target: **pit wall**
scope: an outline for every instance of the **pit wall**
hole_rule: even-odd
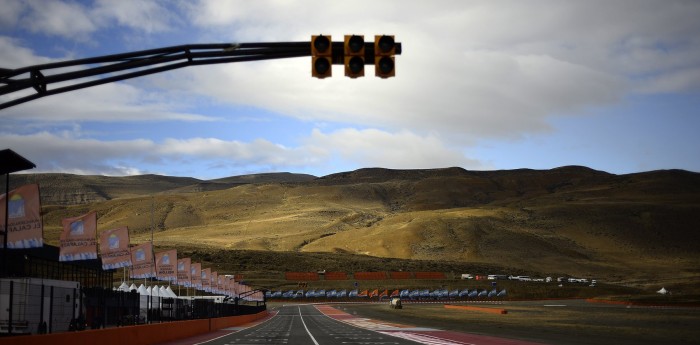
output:
[[[139,325],[95,330],[90,330],[40,335],[29,335],[0,338],[0,345],[34,345],[57,344],[86,345],[122,345],[126,344],[133,345],[145,345],[166,342],[185,338],[233,326],[238,326],[264,318],[268,315],[266,311],[255,314],[218,318],[171,322],[156,324]]]

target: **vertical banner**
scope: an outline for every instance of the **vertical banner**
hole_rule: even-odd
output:
[[[97,214],[93,211],[81,216],[62,219],[63,231],[60,236],[60,248],[59,261],[63,262],[70,261],[97,259],[97,242],[96,238],[97,218]]]
[[[8,223],[7,248],[12,249],[34,248],[43,247],[43,226],[41,216],[41,211],[39,187],[36,183],[22,186],[9,192],[9,202],[5,194],[0,195],[0,230],[2,230],[2,235],[0,235],[0,248],[4,247],[4,237],[6,232],[5,225],[5,203],[7,202],[8,214],[7,212]]]
[[[219,294],[226,294],[226,276],[224,275],[220,275],[218,278],[218,288]]]
[[[187,287],[191,286],[191,258],[183,258],[177,260],[177,283],[178,285]]]
[[[156,276],[158,280],[162,280],[171,282],[176,281],[177,277],[177,249],[156,253]]]
[[[190,268],[190,275],[191,281],[190,286],[197,289],[202,289],[201,282],[201,263],[191,263]]]
[[[211,287],[210,292],[214,293],[218,293],[218,273],[216,272],[212,272],[210,276],[210,285]]]
[[[133,278],[149,278],[154,277],[154,273],[153,254],[151,242],[148,242],[135,246],[131,248],[132,262],[133,265],[130,277]]]
[[[235,291],[234,287],[235,285],[235,281],[233,277],[229,277],[228,281],[227,292],[228,296],[233,297],[235,297]]]
[[[131,253],[129,249],[129,236],[127,227],[122,227],[103,231],[100,235],[99,247],[100,249],[100,255],[102,262],[102,266],[103,270],[117,269],[118,268],[131,266],[132,262]]]
[[[210,292],[210,280],[211,270],[210,268],[206,268],[201,270],[201,284],[202,288],[201,289],[206,292]]]

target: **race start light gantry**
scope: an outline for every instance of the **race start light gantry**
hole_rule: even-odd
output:
[[[15,68],[6,68],[0,60],[0,110],[44,97],[100,85],[192,66],[246,62],[304,57],[312,56],[312,77],[324,78],[332,76],[332,64],[344,65],[345,75],[351,78],[357,78],[365,75],[365,65],[375,64],[375,75],[381,78],[395,77],[395,55],[401,55],[401,43],[395,41],[393,35],[376,35],[373,42],[365,42],[364,35],[345,35],[343,42],[333,42],[330,35],[311,35],[310,49],[308,41],[190,44],[54,62]]]
[[[375,64],[375,76],[382,78],[395,77],[395,55],[401,54],[401,43],[396,43],[393,35],[375,35],[374,42],[365,42],[364,35],[344,35],[344,42],[333,42],[331,35],[311,35],[312,76],[321,79],[332,76],[332,64],[344,64],[345,77],[356,78],[365,76],[365,64]]]

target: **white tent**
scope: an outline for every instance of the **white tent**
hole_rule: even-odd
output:
[[[137,290],[137,288],[135,284],[133,283],[129,286],[128,290],[129,289],[128,291]]]
[[[169,296],[173,298],[177,298],[178,297],[171,288],[169,285],[166,290],[166,292]]]
[[[657,291],[657,293],[662,294],[664,295],[668,293],[668,289],[667,291],[663,286],[661,289]]]
[[[138,288],[137,290],[139,294],[144,295],[150,294],[146,288],[142,283]]]
[[[151,288],[151,296],[158,297],[160,296],[159,289],[160,288],[156,285]]]
[[[159,295],[162,297],[170,297],[168,293],[167,292],[166,288],[163,284],[163,286],[160,286],[159,291]]]
[[[146,288],[146,293],[147,295],[151,295],[152,293],[152,286],[151,288],[150,286]]]
[[[123,283],[119,286],[118,290],[121,291],[127,292],[129,291],[129,287],[126,282],[121,282]]]

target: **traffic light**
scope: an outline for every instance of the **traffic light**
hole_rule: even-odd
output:
[[[344,35],[344,57],[345,75],[351,78],[355,78],[364,76],[365,52],[365,47],[364,36],[360,35]]]
[[[312,66],[312,76],[318,78],[324,78],[332,76],[332,41],[330,35],[312,35],[311,40]]]
[[[374,49],[375,57],[375,75],[382,78],[395,77],[395,63],[394,56],[396,52],[396,44],[393,35],[375,35]]]

